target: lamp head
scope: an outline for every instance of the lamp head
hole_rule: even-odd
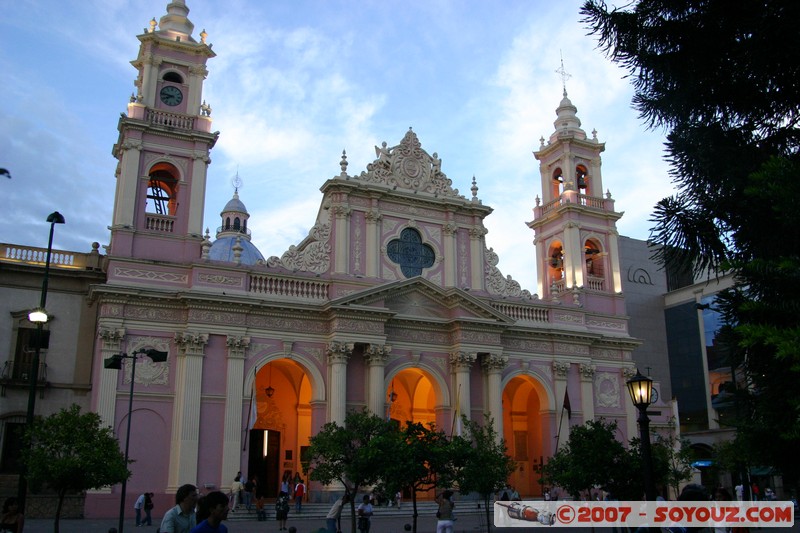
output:
[[[627,388],[633,403],[638,408],[645,408],[650,405],[652,398],[652,390],[653,380],[648,377],[642,375],[637,369],[636,375],[627,382]]]
[[[123,354],[115,354],[110,357],[104,360],[104,368],[109,369],[114,369],[118,370],[122,368],[122,360],[125,355]]]
[[[41,324],[48,322],[49,316],[47,312],[44,308],[38,307],[30,312],[28,316],[30,322]]]
[[[138,352],[147,356],[154,362],[165,362],[168,356],[168,352],[156,350],[151,348],[152,349],[144,349]]]
[[[62,215],[57,211],[52,213],[47,217],[46,221],[52,224],[63,224],[65,223],[65,219],[63,215]]]
[[[270,384],[265,390],[267,397],[270,398],[274,395],[275,390]]]

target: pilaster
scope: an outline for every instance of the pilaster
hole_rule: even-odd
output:
[[[458,286],[457,279],[457,226],[451,222],[447,222],[442,227],[444,258],[444,287],[453,287]]]
[[[170,468],[167,491],[171,493],[188,480],[193,481],[197,479],[200,413],[203,357],[208,338],[207,334],[183,332],[175,334],[175,341],[178,348],[175,373],[175,393],[170,453]]]
[[[508,356],[502,354],[490,353],[483,357],[482,364],[486,376],[487,390],[487,410],[492,419],[494,428],[497,433],[498,439],[502,439],[503,435],[502,389],[502,372],[508,362]]]
[[[246,360],[246,353],[250,343],[250,337],[228,335],[226,340],[227,350],[227,370],[223,448],[221,480],[229,481],[226,473],[242,470],[240,464],[242,439],[247,439],[248,435],[243,433],[242,419],[243,403],[245,396],[243,388],[244,378],[244,364]],[[250,428],[244,428],[245,431]]]
[[[99,377],[97,403],[94,407],[104,426],[115,427],[115,413],[118,377],[120,372],[115,369],[106,369],[101,363],[113,355],[121,353],[121,347],[126,333],[124,328],[105,327],[101,326],[98,329],[98,336],[101,342],[100,357],[100,369]]]
[[[557,430],[558,448],[562,447],[568,442],[570,433],[569,415],[565,408],[565,402],[567,394],[567,378],[570,366],[570,362],[554,361],[552,365],[553,370],[556,407],[556,418],[558,425]]]
[[[385,411],[386,393],[385,395],[384,377],[385,365],[392,347],[387,345],[368,344],[364,351],[364,356],[368,369],[368,396],[367,401],[368,409],[374,414],[382,416]]]
[[[344,425],[346,410],[346,381],[347,363],[353,351],[354,344],[335,341],[329,343],[327,347],[327,358],[329,369],[329,385],[328,389],[329,401],[329,422],[333,422],[340,425]]]
[[[349,269],[350,231],[350,222],[351,208],[345,205],[336,205],[331,207],[334,215],[335,235],[335,251],[334,270],[338,273],[347,273]]]
[[[378,266],[378,260],[381,256],[380,251],[380,223],[382,219],[382,215],[378,209],[372,209],[364,213],[366,224],[366,273],[367,277],[378,277],[379,273]]]
[[[596,368],[595,364],[581,363],[579,367],[581,391],[581,407],[584,423],[594,419],[594,389],[593,385]]]
[[[477,360],[477,354],[459,350],[451,352],[450,357],[450,364],[454,377],[454,402],[455,411],[453,416],[457,417],[455,421],[455,425],[460,428],[460,418],[463,414],[467,419],[471,419],[471,410],[470,399],[471,395],[470,386],[470,372],[472,364]]]

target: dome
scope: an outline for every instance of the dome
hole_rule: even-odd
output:
[[[242,239],[237,236],[229,235],[216,239],[209,250],[208,258],[214,261],[235,262],[234,247],[238,242],[242,249],[240,261],[242,265],[253,265],[260,261],[264,260],[263,256],[259,250],[247,239]]]
[[[221,213],[222,217],[227,212],[234,212],[247,214],[248,213],[246,208],[242,201],[239,199],[238,194],[234,194],[233,198],[226,204]]]

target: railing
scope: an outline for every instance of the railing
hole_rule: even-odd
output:
[[[605,210],[605,199],[601,197],[595,197],[582,194],[577,194],[576,196],[578,205]],[[552,210],[565,205],[571,205],[567,198],[559,197],[541,206],[541,215],[544,215]]]
[[[516,304],[505,302],[491,302],[493,308],[510,317],[518,321],[525,322],[545,323],[549,322],[549,311],[547,307],[533,306],[521,304]]]
[[[146,121],[154,125],[183,129],[193,129],[194,125],[194,117],[190,115],[186,115],[148,108],[146,114]]]
[[[251,232],[250,230],[242,227],[226,226],[222,226],[217,228],[216,233],[224,232],[234,232],[245,235],[250,236]]]
[[[250,293],[314,300],[324,300],[328,299],[328,281],[291,279],[265,275],[251,274],[249,288]]]
[[[146,216],[146,229],[159,232],[172,233],[174,229],[175,218],[162,215],[148,214]]]
[[[50,266],[55,268],[76,269],[89,269],[99,268],[100,262],[100,257],[97,251],[99,245],[90,253],[86,253],[66,252],[52,249],[50,261]],[[16,244],[0,244],[0,261],[21,263],[44,266],[46,261],[47,249],[43,248],[15,245]]]
[[[587,276],[587,288],[593,290],[600,291],[604,291],[604,278],[600,277],[591,276]]]
[[[18,362],[11,360],[4,362],[0,379],[0,397],[6,397],[6,387],[19,388],[26,388],[30,386],[30,362],[24,361]],[[37,384],[37,388],[41,388],[40,397],[43,396],[43,389],[47,384],[47,367],[46,363],[40,361],[38,371]]]

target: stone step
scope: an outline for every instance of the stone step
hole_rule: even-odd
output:
[[[292,504],[289,515],[290,520],[300,517],[304,519],[324,520],[332,504],[324,503],[304,503],[300,514],[296,513]],[[413,511],[412,503],[404,501],[399,509],[395,507],[380,506],[374,507],[374,517],[409,517]],[[456,503],[456,513],[464,515],[479,514],[484,512],[482,503],[468,500]],[[249,513],[242,505],[228,515],[228,521],[253,521],[258,520],[254,504]],[[420,517],[434,516],[438,508],[437,502],[429,501],[417,502],[417,512]],[[271,502],[264,506],[267,513],[267,521],[275,520],[275,512],[274,503]],[[345,508],[343,516],[349,515],[349,508]]]

